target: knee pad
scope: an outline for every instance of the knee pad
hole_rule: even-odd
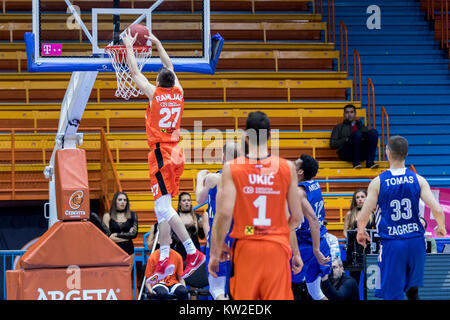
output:
[[[171,199],[171,195],[167,193],[167,195],[162,196],[158,199],[155,202],[155,214],[157,218],[158,222],[166,221],[169,222],[173,216],[177,214],[175,210],[172,207]]]
[[[314,300],[320,300],[324,298],[325,296],[322,291],[321,288],[321,277],[316,277],[318,278],[314,281],[310,283],[306,283],[306,284],[308,291],[308,292]]]
[[[225,294],[226,277],[222,276],[215,278],[211,275],[208,275],[209,291],[211,294],[214,300],[217,300],[217,297],[222,294]]]

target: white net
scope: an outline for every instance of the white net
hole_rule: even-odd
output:
[[[130,97],[137,97],[143,94],[137,87],[131,76],[127,60],[126,46],[107,46],[105,49],[112,61],[112,64],[115,70],[117,78],[117,89],[115,93],[115,97],[121,97],[127,101]],[[143,66],[148,62],[151,56],[152,50],[152,46],[137,46],[133,47],[139,71],[142,71]]]

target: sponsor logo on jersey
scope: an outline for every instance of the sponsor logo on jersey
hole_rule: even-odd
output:
[[[247,186],[243,187],[243,190],[244,194],[253,194],[254,192],[254,188],[250,186]]]
[[[253,235],[254,233],[254,226],[245,226],[245,229],[244,234],[247,235]]]

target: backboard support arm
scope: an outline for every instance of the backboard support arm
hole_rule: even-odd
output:
[[[49,181],[49,201],[50,205],[48,227],[50,228],[54,223],[58,221],[57,217],[55,183],[54,164],[55,154],[57,150],[66,149],[75,149],[78,145],[82,145],[82,134],[77,132],[83,114],[99,71],[77,71],[73,72],[62,103],[58,129],[56,136],[54,149],[48,166],[44,169],[44,174]]]

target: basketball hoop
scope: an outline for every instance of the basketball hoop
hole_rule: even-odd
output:
[[[109,56],[116,73],[117,79],[117,89],[115,93],[115,97],[121,97],[127,100],[132,96],[137,97],[143,94],[137,87],[131,76],[127,60],[127,50],[125,45],[113,45],[105,47],[105,51]],[[136,59],[139,71],[142,71],[143,66],[149,61],[152,53],[152,46],[134,46],[133,49]]]

